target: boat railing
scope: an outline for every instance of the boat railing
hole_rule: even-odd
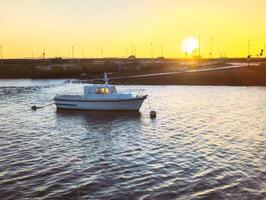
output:
[[[142,97],[146,94],[143,93],[145,93],[145,89],[120,89],[122,90],[118,90],[116,94],[118,94],[118,95],[119,100],[120,98],[124,98],[123,94],[132,94],[132,96],[137,97]],[[73,93],[75,94],[71,93],[71,94],[66,93],[64,94],[56,94],[56,97],[71,99],[75,100],[76,99],[81,99],[86,98],[83,94],[77,93]],[[106,98],[105,97],[104,93],[103,95],[98,96],[102,99]],[[115,93],[107,93],[111,95]]]
[[[78,98],[82,98],[84,96],[80,94],[57,94],[56,97],[60,97],[59,96],[62,98],[74,99]]]
[[[144,96],[145,89],[120,89],[116,92],[122,94],[127,93],[131,93],[135,96],[137,97],[141,97]]]

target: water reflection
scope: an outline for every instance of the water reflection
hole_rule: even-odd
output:
[[[97,152],[97,148],[101,152],[111,152],[115,149],[117,150],[126,148],[126,143],[134,137],[135,137],[137,132],[141,134],[142,130],[142,125],[141,121],[143,116],[140,112],[116,111],[90,111],[68,110],[62,110],[58,109],[56,112],[56,122],[58,127],[63,127],[69,131],[63,134],[61,140],[65,142],[66,137],[73,142],[79,145],[83,148],[82,152],[79,152],[79,154],[91,154]],[[135,134],[131,135],[134,130]]]
[[[70,119],[74,118],[78,118],[89,123],[98,124],[102,124],[111,123],[115,121],[135,121],[140,120],[142,116],[141,112],[137,111],[90,111],[74,110],[70,110],[56,109],[57,121]]]

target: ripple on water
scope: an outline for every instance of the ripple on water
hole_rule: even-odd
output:
[[[224,87],[158,86],[145,86],[150,96],[152,106],[158,112],[158,116],[154,121],[148,117],[149,107],[146,101],[139,112],[134,113],[114,112],[92,112],[58,111],[53,106],[33,112],[29,109],[31,104],[44,104],[52,99],[56,93],[62,93],[81,90],[82,84],[72,84],[62,85],[63,81],[52,80],[34,81],[24,80],[18,81],[8,80],[0,83],[0,131],[0,194],[2,199],[76,199],[79,195],[81,199],[261,199],[265,198],[266,178],[266,157],[265,153],[266,143],[266,89],[262,87]],[[137,89],[142,86],[132,86]]]

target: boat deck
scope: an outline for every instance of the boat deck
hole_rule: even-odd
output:
[[[133,100],[146,99],[147,97],[147,95],[137,96],[130,96],[124,95],[120,94],[122,95],[93,95],[89,97],[87,97],[83,95],[57,95],[54,99],[54,100],[59,101],[128,101]]]

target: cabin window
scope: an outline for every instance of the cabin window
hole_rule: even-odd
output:
[[[108,88],[98,88],[97,87],[96,94],[106,94],[110,93]]]

